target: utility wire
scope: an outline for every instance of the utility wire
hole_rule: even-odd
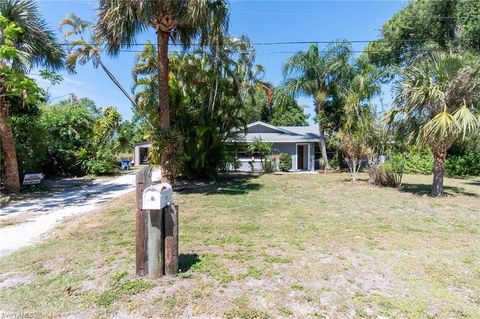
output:
[[[351,43],[362,43],[381,42],[390,43],[388,42],[403,43],[414,43],[419,42],[432,41],[432,39],[410,39],[388,40],[379,39],[373,40],[346,40],[340,39],[338,40],[332,40],[328,41],[324,40],[316,41],[289,41],[267,42],[252,42],[247,44],[262,46],[284,45],[303,44],[335,44],[344,42]],[[152,42],[145,42],[143,43],[130,43],[132,44],[123,43],[120,45],[125,46],[139,46],[152,45],[156,46],[159,44]],[[225,44],[210,44],[207,46],[225,46]],[[200,43],[193,43],[188,46],[200,46]],[[65,46],[70,46],[70,43],[60,43],[60,45]],[[182,46],[178,44],[169,43],[169,46]],[[86,42],[86,44],[91,45],[96,45],[96,43]],[[100,45],[106,45],[105,43]]]
[[[305,52],[301,50],[291,51],[238,51],[232,50],[232,54],[295,54],[301,52]],[[378,50],[374,51],[354,50],[349,51],[354,54],[365,53],[363,52],[374,53],[389,53],[400,52],[399,50]],[[441,49],[413,49],[411,50],[406,50],[407,52],[416,53],[423,53],[444,51]],[[141,53],[146,51],[140,50],[120,49],[119,51],[123,53]],[[185,51],[171,50],[170,49],[169,53],[176,53],[180,54],[185,53]],[[189,53],[200,53],[205,51],[192,51]],[[100,50],[100,52],[106,52],[106,50]],[[453,52],[457,52],[459,50],[452,50]],[[402,53],[406,51],[401,51]]]
[[[69,94],[60,95],[62,96],[49,97],[48,100],[52,100],[65,97],[68,96],[70,96],[74,93],[67,93]]]

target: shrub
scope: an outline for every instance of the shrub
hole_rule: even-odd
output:
[[[390,165],[386,164],[379,167],[375,169],[371,169],[369,173],[370,177],[370,183],[374,185],[388,187],[397,187],[401,185],[403,173],[394,171]]]
[[[405,168],[406,156],[402,154],[392,154],[387,161],[378,167],[374,168],[369,171],[370,179],[370,183],[379,186],[392,187],[396,187],[400,186]]]
[[[405,155],[405,163],[404,172],[414,174],[423,174],[428,175],[432,173],[434,160],[433,156],[431,152],[426,152],[422,153],[410,153]]]
[[[42,165],[47,161],[47,148],[50,141],[47,137],[48,133],[41,125],[36,115],[25,115],[23,116],[12,116],[11,119],[14,129],[16,150],[20,174],[44,172]],[[0,151],[0,162],[3,154],[2,155]]]
[[[116,159],[113,154],[108,151],[110,150],[103,150],[96,156],[92,156],[89,152],[82,148],[78,153],[79,161],[80,166],[85,173],[93,175],[110,175],[118,171],[117,163]]]
[[[446,163],[446,174],[450,176],[480,176],[480,154],[474,151],[471,151],[461,156],[448,156]]]
[[[472,150],[462,155],[448,155],[447,158],[445,167],[446,175],[451,176],[480,176],[480,154]],[[400,156],[404,156],[404,172],[411,174],[423,174],[428,175],[432,173],[434,160],[433,156],[429,151],[424,153],[409,153],[405,155],[397,154],[390,156],[388,162],[391,163],[397,162]]]
[[[273,172],[275,168],[275,160],[272,156],[268,155],[270,156],[266,156],[262,163],[264,172],[269,173]]]
[[[280,163],[279,164],[279,168],[280,170],[285,172],[289,171],[292,167],[292,160],[291,155],[285,152],[281,153],[280,152],[279,159]]]
[[[402,167],[401,171],[408,174],[423,174],[428,175],[432,173],[434,159],[432,153],[428,151],[420,153],[414,152],[405,154],[399,153],[390,154],[386,164],[390,165],[394,172],[398,172],[400,170],[400,166]],[[471,150],[462,155],[448,155],[447,158],[445,168],[446,175],[451,176],[480,176],[480,154],[474,150]]]
[[[233,154],[231,153],[227,153],[222,161],[220,166],[223,171],[227,171],[232,170],[237,171],[240,167],[240,162],[237,157]]]
[[[341,161],[336,155],[329,160],[329,164],[332,169],[338,171],[340,170],[341,166]],[[323,159],[321,157],[320,161],[323,163]]]

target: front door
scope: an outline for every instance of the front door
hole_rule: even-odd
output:
[[[297,169],[299,170],[303,170],[304,168],[304,149],[305,145],[297,145]]]

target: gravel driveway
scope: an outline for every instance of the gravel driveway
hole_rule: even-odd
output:
[[[0,228],[0,256],[5,256],[20,248],[30,245],[38,241],[51,229],[65,218],[94,211],[99,208],[104,203],[112,200],[134,190],[135,186],[135,172],[111,179],[105,180],[77,189],[55,193],[42,198],[33,199],[23,202],[16,203],[0,209],[0,217],[5,220],[23,217],[21,223],[10,226]],[[152,177],[155,182],[160,179],[160,171],[153,171]]]

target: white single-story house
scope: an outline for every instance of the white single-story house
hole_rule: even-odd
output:
[[[247,149],[249,144],[256,138],[260,139],[264,142],[269,142],[273,143],[273,153],[277,155],[284,152],[290,154],[292,158],[292,171],[312,171],[319,168],[319,162],[320,154],[318,145],[319,141],[319,135],[318,126],[275,126],[259,121],[247,125],[246,133],[244,130],[239,131],[236,138],[229,141],[230,145],[236,144],[235,154],[240,164],[239,171],[245,171],[258,170],[262,170],[262,165],[258,154],[251,154]],[[152,145],[147,141],[135,144],[134,155],[134,165],[147,164],[149,161],[149,151]]]
[[[318,144],[319,142],[319,131],[318,126],[275,126],[259,121],[247,125],[247,132],[239,133],[237,137],[230,142],[247,145],[256,139],[260,139],[264,142],[269,142],[273,143],[273,153],[277,154],[285,152],[291,155],[292,159],[292,171],[312,171],[319,168],[319,159],[320,157]],[[246,171],[252,171],[252,165],[254,170],[262,170],[260,157],[241,151],[237,153],[237,157],[240,162],[240,166],[239,170]]]

